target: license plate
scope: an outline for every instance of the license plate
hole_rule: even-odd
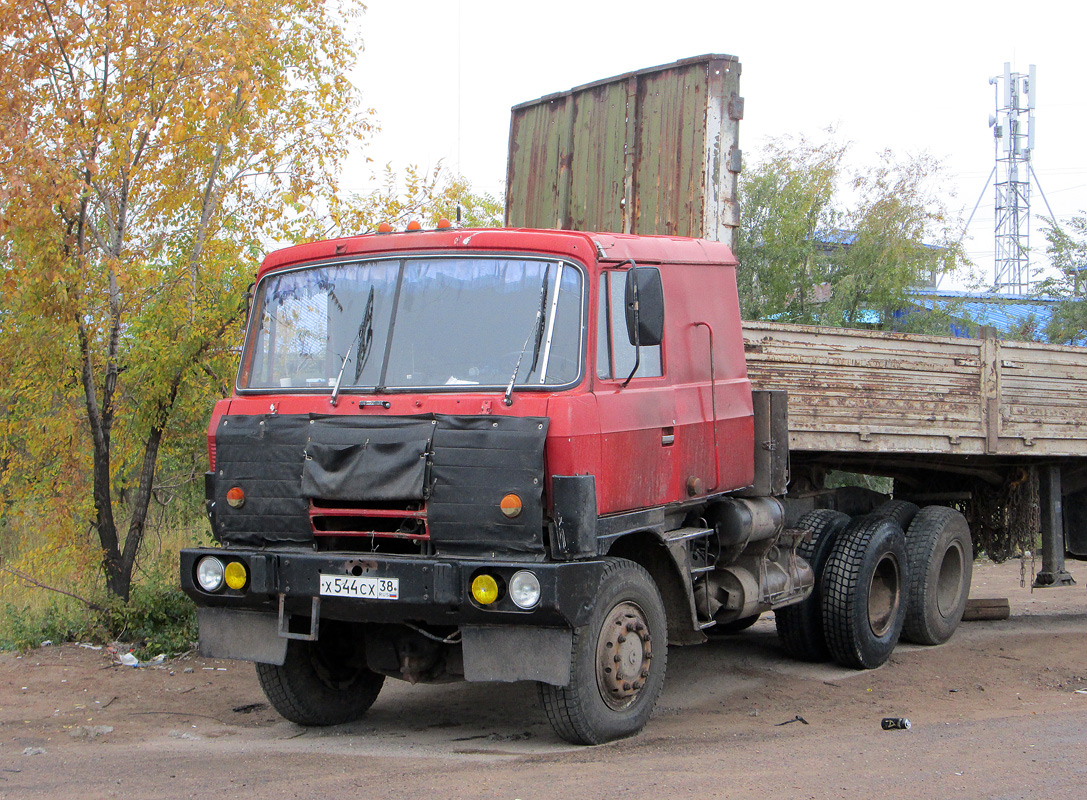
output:
[[[320,574],[320,595],[356,598],[360,599],[399,600],[399,579],[395,578],[373,577],[358,577],[352,576]]]

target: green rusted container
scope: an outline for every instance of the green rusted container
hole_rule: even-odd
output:
[[[739,95],[740,63],[734,56],[709,54],[609,78],[513,107],[508,156],[505,222],[507,226],[690,236],[731,243],[737,221],[736,185],[741,163],[738,134],[744,99]]]

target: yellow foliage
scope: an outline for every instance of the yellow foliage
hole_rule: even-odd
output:
[[[336,206],[336,174],[348,149],[369,131],[370,120],[345,76],[356,50],[345,26],[357,10],[317,0],[219,0],[114,0],[8,0],[0,8],[0,362],[6,380],[0,389],[0,495],[4,541],[41,531],[25,555],[38,567],[60,548],[83,547],[94,565],[103,565],[108,591],[125,598],[143,538],[160,458],[189,479],[198,476],[193,443],[202,440],[207,407],[232,380],[233,350],[238,345],[240,301],[262,243],[289,238],[300,217],[285,222],[281,209],[288,200],[308,210]]]

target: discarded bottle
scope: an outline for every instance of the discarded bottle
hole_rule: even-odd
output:
[[[882,718],[882,730],[909,730],[911,726],[909,718],[899,717]]]

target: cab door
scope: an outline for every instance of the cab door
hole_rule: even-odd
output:
[[[636,360],[635,347],[630,344],[626,328],[624,300],[626,269],[605,270],[599,277],[596,308],[596,371],[595,390],[600,418],[601,444],[600,470],[596,477],[599,514],[603,514],[662,505],[683,498],[677,487],[675,397],[666,375],[661,346],[641,347],[637,371],[631,376]]]

